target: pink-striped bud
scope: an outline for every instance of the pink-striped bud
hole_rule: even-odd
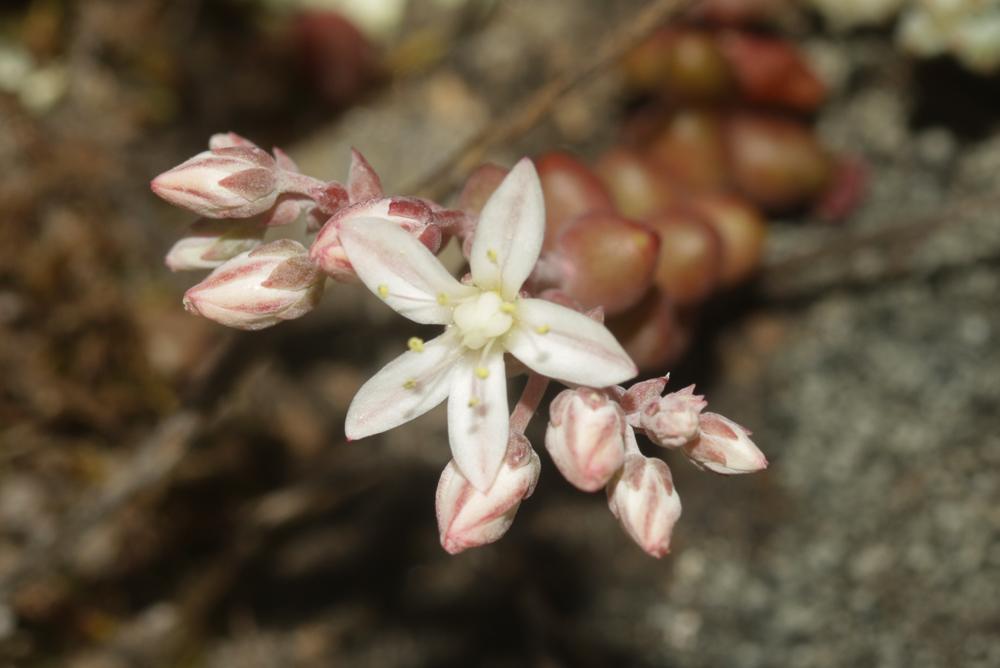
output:
[[[485,492],[477,490],[460,472],[454,461],[449,462],[442,474],[436,491],[436,509],[441,545],[449,554],[456,554],[470,548],[495,542],[505,534],[511,525],[521,502],[533,493],[540,471],[540,459],[522,434],[511,432],[505,459],[491,487]]]
[[[353,282],[358,280],[340,242],[339,235],[340,227],[347,221],[362,218],[377,218],[394,222],[418,239],[432,252],[437,253],[441,246],[442,236],[440,228],[433,222],[434,212],[428,204],[418,198],[400,197],[363,201],[341,209],[323,225],[309,251],[313,262],[328,275],[338,281]]]
[[[686,445],[683,450],[690,460],[700,467],[717,473],[729,475],[751,473],[765,469],[768,463],[764,455],[749,437],[750,432],[736,423],[718,414],[707,412],[699,417],[699,437]]]
[[[672,531],[682,512],[680,499],[674,488],[671,473],[665,462],[655,458],[647,458],[640,454],[629,454],[620,472],[607,486],[609,508],[629,536],[646,552],[652,556],[659,558],[669,553]]]
[[[595,491],[603,487],[621,466],[625,456],[625,431],[627,427],[624,413],[619,405],[600,392],[589,387],[576,390],[566,390],[559,394],[550,406],[550,418],[545,437],[545,445],[558,469],[571,484],[584,491]]]
[[[173,271],[182,271],[215,268],[239,254],[252,250],[261,244],[265,228],[255,220],[215,220],[202,218],[191,225],[186,236],[176,242],[165,257],[165,264]]]
[[[314,307],[321,296],[324,284],[324,276],[309,260],[306,249],[300,243],[287,239],[280,239],[234,257],[216,269],[204,280],[187,291],[184,298],[185,309],[229,327],[248,330],[257,330],[304,315]]]
[[[151,183],[152,190],[160,197],[175,205],[209,218],[246,218],[265,212],[273,206],[280,192],[279,173],[274,158],[256,146],[237,144],[209,150],[201,153],[155,178]]]
[[[681,390],[666,395],[645,405],[639,415],[640,425],[651,441],[658,445],[668,448],[679,448],[698,436],[699,428],[699,416],[707,404],[703,396],[694,394],[694,384]]]

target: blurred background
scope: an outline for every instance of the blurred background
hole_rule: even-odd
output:
[[[120,668],[147,666],[1000,666],[1000,349],[995,340],[1000,321],[1000,4],[994,2],[713,0],[682,11],[669,2],[529,0],[12,0],[0,10],[0,665]],[[510,166],[520,155],[547,156],[552,173],[594,170],[618,210],[661,231],[713,230],[684,266],[662,265],[655,289],[611,321],[649,372],[671,369],[678,388],[696,382],[714,409],[749,427],[772,466],[744,479],[714,476],[668,456],[685,509],[669,557],[654,561],[630,542],[608,511],[603,494],[585,495],[564,482],[544,453],[540,484],[500,543],[450,557],[438,546],[433,491],[448,454],[443,409],[381,437],[345,444],[342,419],[353,393],[412,334],[398,317],[352,286],[332,285],[316,313],[260,333],[238,334],[184,312],[179,298],[199,277],[168,272],[161,258],[192,218],[151,195],[148,179],[202,150],[211,132],[236,131],[264,147],[281,145],[314,177],[344,180],[352,145],[363,151],[391,193],[433,192],[446,201],[459,186],[440,175],[470,143],[523,112],[534,91],[560,81],[573,82],[536,119],[484,146],[482,158]],[[708,203],[721,201],[740,213],[714,216]],[[528,434],[540,448],[543,414]],[[650,11],[668,28],[650,32]]]

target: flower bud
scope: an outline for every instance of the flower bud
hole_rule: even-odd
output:
[[[348,220],[360,218],[378,218],[394,222],[418,239],[434,253],[441,249],[442,237],[440,228],[431,222],[434,213],[426,203],[416,198],[394,197],[375,200],[366,200],[338,210],[321,228],[310,249],[310,256],[313,262],[328,275],[338,281],[353,282],[358,280],[340,242],[339,235],[340,226]]]
[[[150,186],[156,194],[170,203],[209,218],[247,218],[265,212],[273,206],[280,192],[278,173],[274,158],[256,146],[239,144],[205,151],[153,179]]]
[[[664,376],[653,378],[635,383],[627,390],[618,387],[620,393],[619,402],[626,415],[626,419],[631,426],[640,428],[640,412],[649,403],[658,401],[669,379],[669,373]]]
[[[694,210],[674,209],[649,219],[646,223],[659,234],[661,240],[660,251],[654,280],[657,286],[679,306],[693,305],[705,301],[718,284],[723,260],[723,245],[719,233]]]
[[[618,211],[627,217],[638,220],[642,220],[680,202],[681,194],[674,184],[670,174],[661,166],[633,150],[617,146],[604,155],[598,162],[595,169],[609,190]]]
[[[555,246],[555,251],[564,268],[559,287],[587,309],[601,305],[609,315],[621,312],[636,304],[651,286],[661,244],[655,232],[644,224],[629,220],[613,213],[591,213],[578,218],[565,227]]]
[[[457,554],[467,549],[492,543],[502,537],[510,527],[521,502],[533,493],[540,471],[540,459],[522,434],[511,432],[505,459],[491,487],[485,492],[477,490],[460,472],[454,461],[449,462],[440,478],[436,494],[436,513],[442,547],[451,554]]]
[[[191,225],[187,235],[176,242],[165,257],[165,264],[173,271],[179,271],[215,268],[239,254],[253,249],[261,244],[265,228],[255,220],[224,220],[200,219]]]
[[[703,396],[694,394],[694,384],[681,390],[666,395],[647,404],[639,413],[640,424],[649,439],[656,444],[666,448],[679,448],[698,436],[699,430],[699,414],[708,405]]]
[[[624,465],[607,487],[609,507],[628,535],[646,552],[652,556],[659,558],[669,553],[672,530],[681,514],[681,502],[674,488],[671,473],[665,462],[655,458],[647,458],[640,454],[631,454],[626,457]]]
[[[625,455],[625,431],[627,427],[624,414],[620,406],[599,391],[589,388],[566,390],[559,394],[549,407],[550,418],[545,437],[545,445],[558,469],[569,482],[581,490],[591,492],[603,487],[621,466]]]
[[[183,302],[187,310],[227,326],[239,329],[254,330],[271,326],[281,321],[297,318],[311,310],[319,300],[324,286],[324,277],[308,258],[306,249],[300,243],[287,239],[281,239],[240,254],[216,269],[204,280],[187,291]]]
[[[817,196],[826,188],[833,172],[833,160],[810,128],[795,120],[749,112],[732,114],[726,125],[726,144],[730,161],[730,174],[734,186],[749,199],[769,211],[787,210],[805,204]]]
[[[358,150],[352,148],[347,189],[350,202],[354,203],[383,198],[383,191],[380,178],[370,164]]]
[[[535,161],[544,196],[546,220],[545,246],[550,248],[556,242],[565,226],[580,215],[592,212],[610,212],[614,210],[614,205],[603,183],[589,168],[572,155],[561,152],[549,152],[538,157]]]
[[[690,460],[700,467],[721,474],[740,474],[757,472],[766,468],[768,463],[764,455],[749,437],[750,432],[736,423],[718,414],[706,412],[699,417],[699,437],[684,446],[684,451]]]

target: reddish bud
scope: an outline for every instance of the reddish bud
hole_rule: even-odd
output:
[[[324,277],[309,260],[306,249],[300,244],[288,239],[281,239],[234,257],[213,271],[205,280],[188,290],[183,300],[187,310],[224,325],[238,329],[255,330],[275,325],[281,321],[300,317],[312,309],[318,302],[324,286]]]
[[[833,165],[829,153],[823,148],[810,128],[796,121],[779,117],[744,112],[731,115],[726,125],[726,137],[733,185],[751,200],[768,210],[784,210],[803,205],[821,193],[829,183]]]
[[[339,281],[354,282],[356,276],[339,240],[339,229],[344,222],[359,218],[378,218],[396,223],[403,229],[409,232],[436,254],[440,249],[442,237],[440,229],[431,222],[434,213],[426,203],[416,198],[394,197],[375,200],[368,200],[340,209],[323,225],[310,249],[310,256],[313,262],[329,276]]]
[[[555,251],[563,268],[563,273],[560,288],[587,308],[603,306],[607,314],[622,312],[637,302],[651,286],[660,246],[658,237],[649,227],[611,213],[592,213],[579,218],[566,227],[556,243]]]
[[[630,425],[634,427],[639,427],[639,413],[646,405],[659,399],[669,379],[669,374],[661,377],[656,377],[635,383],[626,391],[621,388],[620,404],[625,412]]]
[[[493,163],[489,163],[478,166],[468,178],[459,197],[459,208],[469,213],[479,214],[486,202],[506,176],[509,170]]]
[[[700,467],[717,473],[729,475],[751,473],[765,469],[768,463],[764,455],[749,437],[750,432],[736,423],[718,414],[707,412],[699,417],[699,437],[686,445],[683,450],[690,460]]]
[[[173,271],[179,271],[215,268],[239,254],[250,251],[261,244],[265,228],[255,220],[224,220],[200,219],[191,225],[187,235],[176,242],[165,257],[165,264]]]
[[[680,516],[682,509],[680,500],[674,488],[671,473],[666,463],[659,459],[645,457],[640,454],[630,454],[626,458],[622,469],[609,484],[607,488],[609,508],[629,536],[646,552],[652,556],[659,558],[669,553],[673,528]]]
[[[604,155],[598,162],[595,169],[610,193],[617,210],[628,218],[643,220],[676,204],[681,198],[670,174],[661,166],[633,150],[617,146]]]
[[[621,407],[601,392],[588,388],[577,390],[563,390],[549,406],[550,419],[545,436],[545,445],[558,469],[569,482],[579,489],[590,492],[602,488],[621,466],[625,455],[625,431],[628,427]]]
[[[550,152],[537,157],[535,162],[544,195],[546,219],[546,247],[551,247],[564,227],[577,217],[592,212],[609,212],[614,210],[614,205],[603,183],[590,169],[576,158],[566,153],[558,152]]]
[[[816,110],[824,101],[826,94],[825,87],[797,48],[792,44],[780,38],[764,37],[737,31],[727,31],[719,36],[719,43],[733,69],[742,95],[750,102],[778,106],[808,113]]]
[[[174,205],[187,209],[207,218],[247,218],[265,212],[273,206],[280,192],[278,174],[274,159],[268,154],[255,146],[236,145],[205,151],[153,179],[150,187],[159,196]]]
[[[718,235],[722,248],[719,280],[722,287],[730,287],[745,281],[759,268],[767,231],[766,223],[756,210],[738,197],[720,194],[702,196],[691,202],[692,207],[696,210]]]
[[[718,284],[722,261],[722,241],[718,232],[696,212],[675,209],[648,220],[647,224],[657,232],[661,240],[659,257],[654,279],[657,286],[680,307],[703,302]]]
[[[699,428],[699,415],[707,405],[703,395],[694,395],[694,384],[679,391],[668,394],[654,401],[647,403],[639,413],[640,425],[650,440],[661,447],[670,448],[679,448],[698,436]]]
[[[678,313],[671,301],[658,290],[654,288],[637,304],[627,311],[608,321],[608,326],[633,360],[641,370],[650,371],[660,370],[680,357],[687,348],[691,337],[691,326],[689,322],[678,318]]]
[[[384,196],[380,178],[370,164],[358,150],[352,148],[347,188],[349,200],[352,204],[375,199],[380,199]]]
[[[674,113],[649,145],[648,156],[666,168],[677,181],[691,189],[702,190],[718,190],[726,187],[728,170],[722,122],[715,113],[701,110],[687,109]]]
[[[491,487],[485,492],[477,490],[461,473],[453,461],[446,466],[440,478],[436,494],[436,510],[441,546],[451,554],[456,554],[465,550],[494,542],[503,536],[511,525],[521,502],[533,493],[540,471],[540,460],[523,434],[511,433],[505,459]]]

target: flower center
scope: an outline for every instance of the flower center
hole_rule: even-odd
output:
[[[486,291],[458,305],[454,310],[453,320],[462,338],[462,344],[471,349],[480,349],[489,341],[507,332],[513,324],[513,304],[504,301],[496,291]]]

